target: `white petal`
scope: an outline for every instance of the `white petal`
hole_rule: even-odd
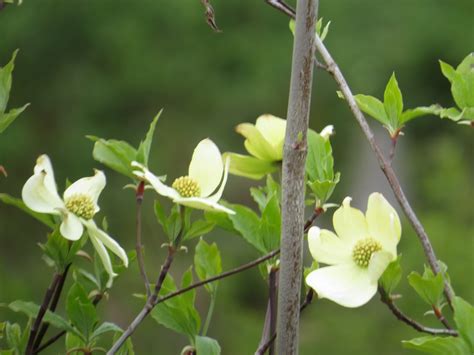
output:
[[[369,231],[371,237],[379,241],[382,245],[383,249],[392,253],[394,259],[397,254],[396,248],[401,236],[401,224],[397,213],[393,207],[387,201],[381,193],[373,193],[369,196],[366,217]]]
[[[351,199],[350,197],[346,197],[343,202],[342,206],[336,210],[333,216],[333,222],[334,228],[338,236],[346,243],[353,243],[358,240],[369,236],[365,217],[361,211],[350,206]]]
[[[195,180],[200,187],[201,193],[201,197],[207,197],[213,192],[214,192],[222,178],[223,168],[222,156],[217,146],[209,139],[204,139],[196,146],[190,163],[188,172],[189,176]]]
[[[43,172],[45,173],[44,183],[48,190],[53,194],[58,195],[57,190],[54,173],[50,159],[47,155],[43,154],[37,158],[36,164],[34,168],[34,175],[39,174]]]
[[[286,120],[279,118],[269,114],[265,114],[258,117],[256,121],[256,127],[260,132],[265,139],[273,146],[277,155],[275,160],[281,160],[283,155],[283,146],[285,137],[286,127]]]
[[[349,263],[352,259],[350,245],[346,244],[333,233],[328,230],[322,230],[315,226],[309,229],[308,236],[308,243],[309,249],[314,259],[319,262],[331,265],[345,263]]]
[[[369,276],[373,282],[377,282],[382,275],[385,270],[390,263],[390,262],[394,260],[393,256],[390,252],[384,251],[380,251],[374,253],[371,257],[368,268]]]
[[[306,278],[306,282],[310,287],[314,289],[320,298],[326,298],[343,306],[352,308],[361,306],[368,302],[373,297],[377,291],[377,282],[373,282],[370,278],[367,269],[358,268],[355,264],[339,264],[341,265],[330,266],[318,269],[310,273]]]
[[[83,222],[87,229],[89,235],[91,239],[95,238],[99,240],[109,249],[123,261],[125,267],[128,267],[128,257],[126,253],[122,247],[112,238],[107,234],[96,226],[95,221],[89,220]]]
[[[235,214],[234,211],[213,201],[208,198],[201,198],[195,197],[187,198],[179,197],[179,198],[172,200],[176,203],[187,206],[197,209],[206,210],[212,211],[223,212],[230,214]]]
[[[220,186],[218,191],[214,194],[208,197],[207,199],[211,201],[215,202],[219,201],[222,196],[224,188],[226,184],[228,176],[230,164],[230,157],[227,157],[225,162],[225,166],[224,173],[221,185]]]
[[[83,226],[80,220],[77,216],[70,212],[64,211],[63,214],[63,220],[60,226],[60,231],[61,235],[67,239],[74,241],[80,239],[83,233]]]
[[[64,195],[65,200],[74,195],[80,194],[89,196],[92,200],[94,204],[95,208],[95,212],[96,214],[99,210],[97,203],[99,196],[106,184],[106,180],[105,176],[103,172],[96,169],[94,176],[90,177],[85,177],[78,180],[72,184],[65,190]]]
[[[35,174],[29,178],[23,187],[22,192],[22,198],[27,207],[34,211],[41,213],[59,214],[59,209],[63,208],[64,205],[55,188],[51,190],[51,184],[46,181],[50,179],[46,171],[40,171],[39,173]]]
[[[157,193],[161,195],[172,199],[180,197],[179,193],[174,189],[163,184],[159,178],[152,173],[144,166],[137,162],[132,162],[132,166],[142,170],[136,170],[132,172],[138,177],[147,181],[154,188]]]
[[[90,239],[97,253],[101,260],[104,267],[104,268],[109,275],[109,279],[107,285],[108,289],[112,286],[113,280],[117,275],[118,274],[114,273],[110,257],[106,249],[101,241],[95,238],[91,237]]]
[[[334,127],[333,125],[329,125],[325,127],[324,127],[320,134],[323,138],[327,140],[331,136],[334,134]]]

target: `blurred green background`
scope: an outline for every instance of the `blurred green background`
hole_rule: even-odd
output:
[[[0,138],[0,162],[8,169],[8,178],[0,178],[0,191],[20,196],[21,187],[32,172],[36,156],[46,152],[52,158],[58,183],[90,175],[94,167],[105,169],[109,183],[101,198],[102,216],[107,215],[111,232],[126,249],[134,249],[134,198],[132,190],[121,190],[128,181],[92,160],[92,143],[84,138],[87,134],[127,140],[135,145],[142,138],[153,116],[163,107],[164,112],[158,124],[150,162],[152,170],[175,178],[185,171],[195,145],[204,137],[211,137],[223,151],[243,151],[242,139],[232,130],[239,122],[253,122],[258,115],[268,112],[285,118],[288,94],[292,44],[287,18],[261,1],[213,1],[218,25],[225,31],[217,35],[206,25],[199,0],[130,2],[122,0],[79,1],[27,0],[21,7],[10,6],[0,13],[0,64],[5,65],[15,48],[19,48],[10,108],[31,102],[31,106]],[[358,1],[321,1],[319,15],[333,22],[326,42],[354,91],[381,97],[390,74],[395,70],[407,107],[439,103],[446,107],[453,106],[448,82],[439,71],[438,58],[456,66],[473,48],[472,0],[441,1],[429,0],[385,2],[362,0]],[[474,301],[473,226],[473,129],[431,116],[410,123],[399,143],[395,164],[407,193],[431,237],[439,258],[448,264],[455,291],[469,301]],[[420,335],[397,321],[376,296],[368,305],[358,309],[345,309],[325,300],[315,303],[301,317],[301,354],[408,354],[399,341]],[[368,193],[381,190],[392,202],[394,198],[359,129],[344,103],[335,96],[336,87],[329,74],[316,70],[310,125],[316,130],[333,123],[338,134],[332,139],[337,168],[343,177],[333,197],[334,203],[351,194],[355,206],[365,210]],[[43,261],[37,243],[45,241],[46,229],[16,209],[0,204],[0,303],[20,299],[40,302],[52,272]],[[266,304],[266,288],[257,268],[221,282],[215,316],[208,335],[218,339],[225,355],[253,354],[260,338]],[[108,301],[99,305],[103,318],[125,327],[140,308],[140,302],[130,294],[144,291],[135,264],[115,284]],[[185,337],[170,332],[148,318],[133,337],[137,354],[177,354],[186,343]],[[149,276],[154,280],[164,257],[164,237],[152,213],[153,193],[149,192],[145,202],[144,238]],[[219,243],[225,270],[255,258],[258,254],[243,240],[216,229],[208,239]],[[404,227],[400,248],[405,274],[412,270],[423,271],[423,254],[416,236],[400,212]],[[426,307],[404,281],[398,289],[405,296],[397,303],[412,316],[432,326],[441,326],[424,315]],[[232,176],[224,195],[228,201],[254,205],[247,191],[252,182]],[[192,260],[192,252],[181,254],[170,272],[178,279]],[[198,306],[204,319],[208,301],[205,291],[198,291]],[[0,307],[0,319],[26,320],[20,316]],[[319,225],[332,229],[330,212],[317,221]],[[381,142],[387,144],[387,135],[372,121]],[[44,353],[61,354],[62,344]],[[194,251],[195,240],[187,246]]]

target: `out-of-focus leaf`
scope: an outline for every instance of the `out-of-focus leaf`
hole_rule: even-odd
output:
[[[219,343],[214,339],[208,337],[200,336],[196,336],[195,339],[195,343],[196,355],[220,355],[221,353],[221,349]]]
[[[204,280],[208,278],[216,275],[222,272],[222,268],[221,259],[220,253],[216,243],[209,244],[201,238],[196,246],[194,258],[195,271],[198,276],[200,280]],[[205,285],[206,290],[211,294],[215,293],[218,285],[217,281]]]
[[[157,122],[163,111],[163,109],[159,111],[159,112],[154,118],[145,137],[145,138],[140,144],[137,151],[137,155],[136,160],[146,166],[148,166],[148,160],[154,133],[156,125]]]
[[[96,327],[98,320],[97,310],[92,303],[83,287],[79,283],[75,283],[70,289],[68,295],[66,305],[67,314],[72,323],[79,331],[87,342],[91,339],[91,335]]]
[[[193,222],[190,227],[186,232],[182,240],[186,240],[202,236],[212,231],[216,224],[215,222],[206,220],[199,219],[199,220]]]
[[[472,354],[469,350],[468,346],[462,338],[456,337],[444,337],[424,336],[406,341],[402,341],[404,347],[426,353],[434,355],[470,355]]]
[[[439,115],[440,111],[442,108],[438,105],[433,105],[429,106],[425,106],[417,107],[413,109],[409,109],[403,112],[401,118],[401,123],[404,124],[409,121],[415,118],[426,115]]]
[[[454,313],[454,320],[456,324],[458,330],[461,336],[469,346],[471,353],[474,353],[474,307],[463,299],[459,297],[455,297],[453,301]]]
[[[390,295],[396,287],[400,281],[402,274],[402,270],[400,262],[401,258],[401,255],[399,255],[396,260],[390,263],[380,278],[379,282],[388,295]]]
[[[0,200],[6,204],[16,207],[25,212],[31,216],[52,229],[56,228],[53,216],[47,214],[43,214],[33,211],[27,207],[21,199],[15,198],[9,195],[4,193],[0,193]]]
[[[408,277],[408,282],[422,299],[431,306],[435,306],[439,308],[442,300],[442,296],[444,285],[443,277],[441,273],[434,275],[432,271],[425,264],[425,270],[422,277],[418,272],[412,272]]]

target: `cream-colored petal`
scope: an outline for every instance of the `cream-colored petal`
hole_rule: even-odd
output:
[[[223,176],[222,182],[217,192],[211,196],[207,197],[207,199],[213,202],[218,202],[222,196],[227,180],[229,171],[230,163],[230,159],[228,156],[225,161],[224,175]]]
[[[397,213],[393,207],[387,201],[381,193],[373,193],[369,196],[366,216],[369,232],[371,237],[379,241],[382,245],[383,249],[391,253],[395,258],[397,254],[396,248],[401,236],[401,224]]]
[[[148,182],[154,189],[157,193],[161,195],[172,199],[180,197],[179,193],[174,189],[162,183],[159,177],[156,176],[147,169],[146,167],[139,163],[134,161],[132,164],[132,166],[138,169],[133,171],[135,176]]]
[[[97,226],[93,220],[83,221],[83,222],[87,229],[89,235],[91,239],[95,238],[99,240],[111,251],[120,258],[126,267],[128,267],[128,257],[124,249],[112,238],[106,233],[97,227]]]
[[[45,173],[44,176],[44,183],[47,189],[53,194],[58,195],[57,188],[55,180],[54,173],[50,159],[47,155],[43,154],[37,158],[36,164],[34,168],[34,174],[36,175],[41,173]]]
[[[173,200],[176,203],[187,206],[197,209],[204,210],[223,212],[230,214],[235,214],[234,211],[207,198],[200,198],[196,197],[184,198],[181,197]]]
[[[377,282],[379,278],[380,278],[387,267],[394,258],[392,254],[386,251],[380,251],[374,253],[371,257],[368,268],[369,276],[372,282]]]
[[[353,243],[358,240],[369,236],[365,217],[361,211],[350,206],[351,199],[350,197],[346,197],[343,202],[342,206],[336,210],[333,216],[333,223],[335,231],[340,238],[346,243]]]
[[[80,219],[72,213],[63,210],[63,218],[62,222],[60,226],[60,231],[61,235],[67,239],[74,241],[80,239],[83,233],[83,226]]]
[[[326,140],[330,138],[330,136],[334,135],[334,127],[333,125],[329,125],[325,127],[324,127],[322,131],[320,132],[320,136],[322,136]]]
[[[99,197],[106,184],[106,178],[103,172],[96,169],[94,176],[81,178],[72,184],[65,190],[64,195],[64,200],[66,200],[70,197],[74,195],[85,195],[89,196],[92,200],[94,204],[96,214],[99,210],[97,203]]]
[[[270,161],[276,161],[281,160],[280,155],[270,143],[266,140],[258,129],[253,124],[247,123],[242,123],[237,126],[236,129],[237,132],[242,135],[246,138],[244,145],[248,152],[252,155],[260,159]]]
[[[217,146],[209,139],[204,139],[196,146],[189,166],[188,175],[198,183],[201,191],[201,197],[206,197],[216,190],[217,187],[222,178],[223,168],[222,156]]]
[[[110,257],[106,249],[103,244],[99,239],[92,237],[90,239],[98,255],[101,260],[104,267],[104,268],[109,275],[109,279],[106,286],[109,288],[112,286],[113,280],[117,275],[113,270],[113,269]]]
[[[322,230],[318,227],[314,226],[309,229],[308,236],[308,244],[312,257],[317,261],[326,264],[332,265],[344,263],[349,263],[352,259],[352,254],[350,245],[346,244],[331,231],[323,229]]]
[[[374,296],[377,291],[377,282],[373,282],[370,278],[367,269],[358,268],[355,264],[339,264],[339,265],[324,267],[311,272],[306,278],[306,282],[310,287],[314,289],[320,298],[326,298],[343,306],[352,308],[361,306],[365,304]]]
[[[269,114],[265,114],[258,117],[256,121],[256,127],[260,132],[267,142],[269,142],[275,150],[278,159],[275,160],[281,160],[283,156],[283,146],[285,137],[286,127],[286,120],[277,117]]]
[[[29,178],[22,189],[22,198],[27,207],[36,212],[52,214],[59,214],[59,209],[63,208],[64,206],[63,202],[57,193],[56,189],[51,189],[51,184],[46,182],[49,178],[46,171],[41,171]]]

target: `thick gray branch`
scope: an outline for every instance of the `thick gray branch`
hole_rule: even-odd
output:
[[[307,145],[306,136],[308,127],[314,62],[314,52],[315,26],[317,15],[317,0],[298,0],[297,4],[296,27],[293,54],[291,80],[287,119],[287,125],[284,149],[282,183],[282,222],[281,255],[278,301],[278,330],[277,349],[279,354],[289,355],[298,354],[299,311],[302,267],[302,252],[304,204],[304,181],[305,161],[307,153]]]

